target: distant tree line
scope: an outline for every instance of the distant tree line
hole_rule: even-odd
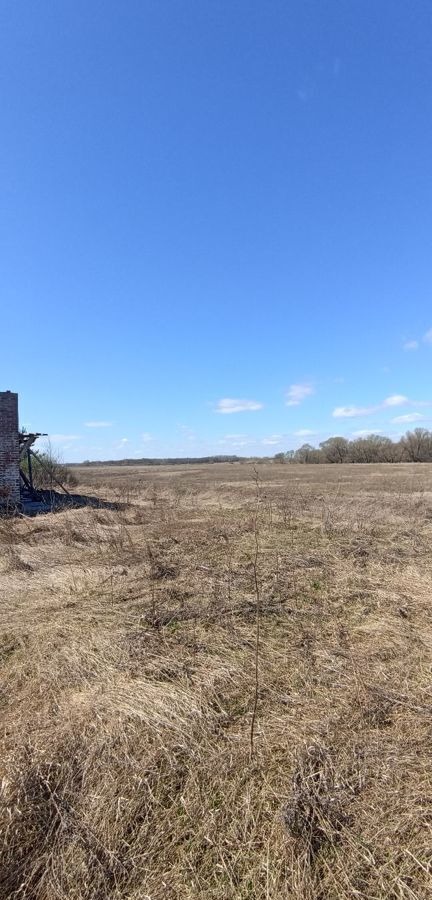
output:
[[[196,464],[221,463],[234,462],[243,462],[245,459],[235,455],[215,455],[205,457],[193,458],[189,457],[179,458],[138,458],[115,460],[110,460],[94,461],[86,460],[82,463],[76,464],[82,466],[130,466],[143,465],[150,466]]]
[[[351,440],[341,436],[334,436],[320,443],[317,448],[307,442],[296,450],[276,453],[274,457],[242,457],[235,455],[216,455],[200,457],[152,458],[130,458],[118,460],[86,460],[80,464],[69,463],[68,467],[81,466],[162,466],[189,465],[216,463],[262,463],[272,460],[277,463],[295,463],[308,464],[331,463],[337,464],[348,463],[363,463],[432,462],[432,432],[424,428],[418,428],[407,432],[400,440],[394,441],[387,437],[374,433]]]
[[[278,463],[295,463],[308,464],[331,463],[337,464],[348,463],[393,463],[406,461],[411,462],[432,462],[432,432],[424,428],[417,428],[412,431],[408,431],[399,441],[393,441],[388,437],[372,433],[369,435],[351,440],[341,436],[334,436],[320,443],[318,448],[306,443],[296,450],[277,453],[274,457],[274,461]]]

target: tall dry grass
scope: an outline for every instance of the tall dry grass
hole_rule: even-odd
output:
[[[432,705],[431,550],[432,522],[432,467],[402,467],[351,467],[340,476],[333,469],[259,468],[259,496],[250,470],[225,467],[182,473],[141,470],[138,488],[132,472],[107,480],[107,470],[85,472],[92,490],[105,478],[104,491],[131,501],[124,511],[83,509],[27,520],[0,520],[1,832],[0,898],[27,900],[103,900],[224,900],[235,898],[335,900],[339,898],[425,898],[430,895],[432,858],[432,783],[430,757]],[[259,601],[258,681],[256,665],[257,597]],[[252,757],[250,751],[251,720],[255,709]]]

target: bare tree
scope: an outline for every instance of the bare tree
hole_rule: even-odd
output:
[[[349,443],[346,438],[339,436],[329,438],[325,441],[320,443],[320,450],[322,451],[325,461],[329,463],[342,463],[348,460],[347,459],[349,454]]]
[[[394,462],[401,458],[401,451],[400,444],[394,442],[389,438],[384,436],[371,433],[371,434],[357,439],[349,443],[349,458],[351,462],[362,463]]]
[[[413,462],[421,462],[432,461],[432,432],[424,428],[420,427],[411,432],[406,433],[401,442],[405,458]]]
[[[300,463],[307,464],[316,463],[320,462],[320,455],[319,451],[310,444],[306,443],[296,450],[295,455],[295,461]]]

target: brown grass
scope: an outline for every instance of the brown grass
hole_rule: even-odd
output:
[[[80,489],[129,502],[122,511],[80,509],[32,519],[0,520],[1,828],[0,898],[27,900],[198,900],[285,900],[427,898],[432,888],[432,779],[430,761],[432,710],[432,635],[431,608],[432,466],[259,467],[259,504],[256,513],[256,484],[249,466],[217,466],[168,469],[82,469]],[[256,698],[257,595],[259,600],[259,678]],[[257,698],[252,759],[250,751],[251,719]]]

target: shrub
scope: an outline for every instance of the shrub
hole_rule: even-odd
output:
[[[31,460],[33,484],[36,489],[51,489],[55,490],[59,483],[67,488],[72,488],[77,486],[78,480],[75,475],[61,460],[52,448],[47,448],[49,449],[32,454]],[[21,467],[26,475],[28,475],[28,463],[26,457],[21,463]]]

